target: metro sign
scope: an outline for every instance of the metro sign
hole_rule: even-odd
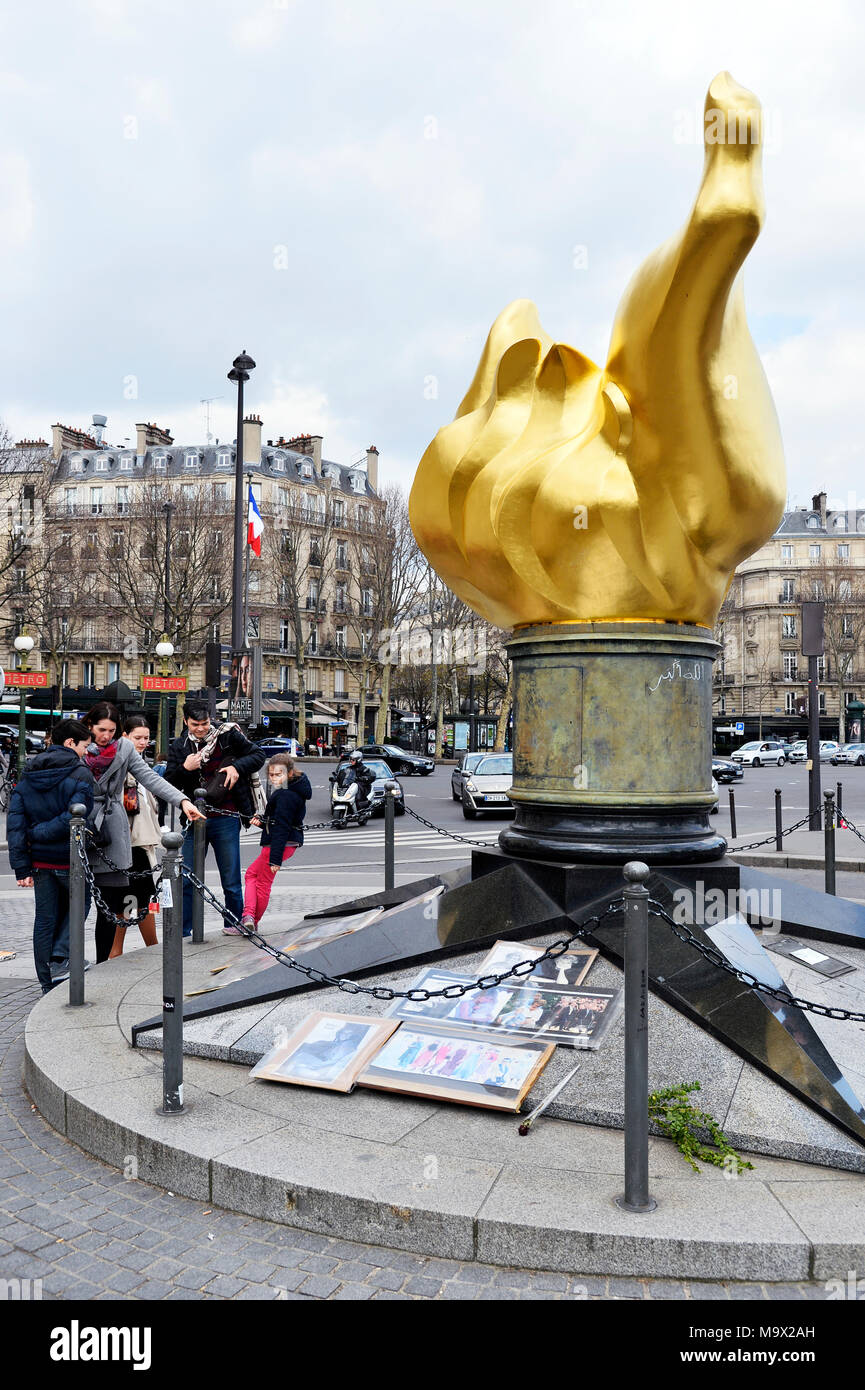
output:
[[[163,677],[152,675],[142,675],[141,680],[141,687],[143,692],[178,693],[186,693],[188,686],[188,679],[184,676]]]
[[[49,676],[47,671],[12,671],[6,673],[6,688],[46,688],[49,683]]]

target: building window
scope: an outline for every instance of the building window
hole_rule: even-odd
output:
[[[807,518],[807,523],[806,523],[809,528],[815,529],[819,527],[820,521],[819,517],[812,515]]]
[[[336,567],[339,569],[347,569],[347,549],[345,541],[338,541],[336,548]]]
[[[101,514],[103,511],[103,490],[101,486],[99,487],[90,487],[90,510],[91,514]]]
[[[210,632],[209,641],[216,643],[220,643],[221,638],[220,635],[220,625],[218,621],[213,621],[210,626]]]
[[[165,471],[166,465],[166,455],[155,455],[152,460],[152,466],[155,471]]]
[[[347,611],[346,606],[346,583],[341,581],[336,583],[334,608],[336,612],[343,613]]]
[[[782,587],[781,602],[787,602],[793,601],[794,595],[794,581],[791,579],[784,579],[782,582]]]
[[[362,527],[368,526],[369,522],[369,508],[366,506],[359,506],[357,513],[358,525]]]
[[[306,604],[307,609],[315,609],[318,603],[319,593],[319,587],[317,581],[311,579],[308,584],[308,592]]]
[[[828,672],[827,662],[825,656],[817,657],[817,676],[818,682],[822,682],[826,679]]]
[[[281,620],[279,632],[279,646],[281,651],[288,651],[290,647],[290,625],[287,620]]]
[[[260,593],[260,581],[261,577],[260,572],[256,569],[250,569],[249,576],[249,592],[257,594]]]
[[[848,559],[850,551],[849,543],[839,543],[837,546],[837,559]]]
[[[853,614],[845,613],[842,616],[841,636],[846,637],[852,637],[854,634],[854,621]]]
[[[819,543],[809,544],[809,559],[811,564],[816,564],[820,562],[821,558],[821,546]]]
[[[109,661],[107,664],[107,684],[119,681],[120,677],[120,663],[115,661]]]
[[[156,675],[155,665],[155,661],[151,659],[142,662],[142,673],[146,675]]]
[[[279,669],[279,690],[284,693],[288,691],[291,687],[290,680],[290,676],[291,668],[287,665],[281,665]]]
[[[788,716],[796,713],[796,694],[790,690],[785,693],[785,712]]]
[[[344,668],[334,668],[334,698],[346,695],[345,672]]]
[[[812,591],[812,598],[815,600],[822,600],[824,597],[824,589],[823,582],[819,580],[814,580],[811,585]]]
[[[261,510],[262,500],[262,484],[259,482],[254,482],[250,484],[253,496],[257,507]]]
[[[850,600],[852,593],[852,585],[850,579],[841,579],[838,583],[838,597],[842,600]]]
[[[272,460],[272,467],[274,472],[284,472],[284,458],[280,455],[278,456],[274,456]]]
[[[81,472],[83,469],[83,460],[81,455],[72,455],[70,462],[70,471]]]
[[[116,487],[116,501],[117,513],[120,515],[128,513],[129,509],[129,490],[128,486],[123,485]]]
[[[123,455],[120,460],[120,467],[122,471],[131,471],[133,466],[132,455]]]
[[[851,691],[847,691],[845,694],[845,705],[848,706],[854,700],[858,701],[858,697],[855,693]]]
[[[362,590],[362,610],[365,615],[371,615],[373,611],[373,596],[371,588],[366,588]]]
[[[781,557],[782,563],[793,563],[793,545],[788,543],[781,544]]]
[[[64,502],[65,510],[69,513],[74,513],[78,502],[78,491],[77,487],[66,487],[64,490]]]
[[[341,499],[335,499],[333,502],[333,520],[335,525],[344,525],[345,509],[345,502]]]
[[[213,484],[213,493],[214,501],[218,503],[223,503],[228,501],[229,493],[227,482],[221,481]]]
[[[89,659],[82,662],[82,685],[87,688],[95,687],[95,663]]]
[[[198,456],[197,452],[188,452],[185,456],[185,469],[196,469],[198,466]]]
[[[719,698],[719,713],[724,716],[727,712],[726,705],[726,696],[722,694]]]
[[[784,680],[793,680],[797,679],[797,655],[794,653],[783,653],[783,676]]]
[[[782,616],[782,638],[787,639],[797,637],[796,619],[795,615],[786,614]]]
[[[70,683],[69,674],[69,662],[65,660],[61,664],[60,682],[63,687],[68,687]]]
[[[818,694],[818,707],[819,713],[824,714],[826,713],[826,692],[821,690]]]
[[[309,638],[307,646],[307,650],[309,654],[317,654],[318,648],[318,639],[317,628],[311,624],[309,632]]]
[[[97,471],[107,471],[107,462],[105,457],[97,457],[95,467]]]
[[[346,638],[346,631],[345,627],[337,627],[335,631],[335,641],[336,651],[340,653],[344,653],[346,649],[345,636]]]
[[[217,456],[217,468],[227,468],[231,467],[231,458],[228,451],[220,451]]]

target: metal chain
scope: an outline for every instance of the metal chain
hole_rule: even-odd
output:
[[[149,905],[136,913],[121,917],[110,908],[101,894],[88,859],[87,852],[81,832],[76,828],[74,834],[79,856],[82,863],[85,880],[90,888],[92,898],[98,908],[116,928],[127,928],[131,925],[139,925],[150,913]],[[160,871],[159,877],[154,880],[154,894],[163,876]],[[119,871],[127,875],[126,870]]]
[[[750,972],[734,967],[721,952],[699,940],[685,924],[677,923],[658,901],[650,898],[648,906],[650,913],[664,921],[679,939],[695,948],[699,954],[715,966],[734,976],[743,983],[783,1004],[832,1019],[865,1023],[865,1013],[846,1010],[809,1001],[795,996],[787,988],[768,985]]]
[[[609,917],[621,914],[625,900],[618,899],[608,905],[604,912],[577,925],[569,937],[556,941],[539,956],[520,962],[503,973],[479,977],[466,984],[453,984],[439,990],[413,989],[402,991],[386,986],[369,987],[341,977],[334,977],[302,963],[287,953],[273,946],[255,930],[245,926],[225,904],[221,904],[208,887],[185,865],[181,865],[181,871],[198,891],[245,937],[280,963],[292,968],[319,984],[331,985],[348,994],[364,994],[383,1001],[406,999],[413,1002],[425,1002],[434,998],[458,998],[473,991],[494,988],[510,977],[529,975],[546,960],[552,960],[566,952],[575,940],[582,938],[591,927],[600,925]]]
[[[758,848],[776,841],[777,837],[777,833],[773,833],[766,837],[750,844],[744,845],[734,845],[731,850],[731,853],[737,853]],[[810,820],[810,813],[795,823],[785,829],[782,829],[782,838],[787,835],[800,828]]]
[[[859,841],[865,844],[865,836],[860,831],[849,819],[842,811],[837,811],[837,822],[838,828],[850,830]]]
[[[489,849],[492,844],[488,841],[483,841],[464,836],[438,826],[423,817],[411,808],[405,806],[406,813],[425,826],[435,831],[440,835],[446,838],[476,846]]]

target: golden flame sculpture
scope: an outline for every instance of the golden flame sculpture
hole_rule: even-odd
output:
[[[772,536],[784,509],[785,473],[779,426],[765,375],[747,327],[740,270],[763,221],[759,102],[724,72],[709,85],[704,118],[705,164],[699,193],[685,226],[644,261],[623,296],[614,324],[607,364],[603,369],[567,344],[554,343],[544,331],[531,301],[514,301],[495,321],[471,386],[453,422],[440,430],[420,461],[410,499],[410,519],[420,547],[445,582],[477,612],[503,628],[542,622],[663,620],[712,626],[736,565]]]

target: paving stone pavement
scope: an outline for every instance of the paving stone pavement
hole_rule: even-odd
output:
[[[0,981],[0,1280],[40,1280],[42,1298],[62,1300],[400,1300],[527,1300],[686,1299],[785,1300],[826,1299],[823,1283],[770,1284],[562,1275],[433,1258],[298,1231],[205,1205],[133,1179],[85,1154],[49,1127],[32,1105],[21,1083],[25,1017],[39,996],[38,987],[25,980]]]

